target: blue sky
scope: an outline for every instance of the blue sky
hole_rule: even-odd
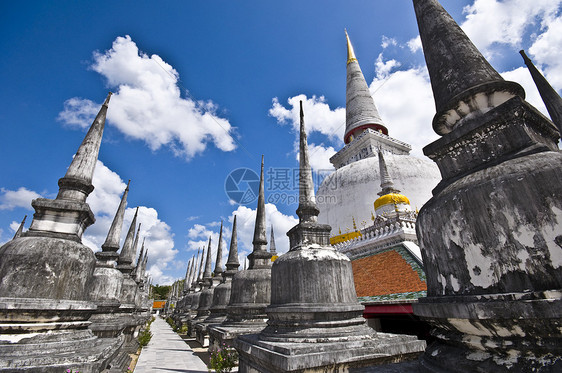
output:
[[[10,240],[22,216],[28,214],[27,229],[33,212],[29,201],[37,197],[55,198],[58,179],[63,176],[92,119],[110,89],[113,93],[94,183],[96,189],[88,200],[98,221],[85,232],[84,243],[96,250],[102,243],[127,180],[131,179],[127,218],[130,222],[133,208],[140,205],[141,237],[146,237],[150,257],[148,267],[156,283],[168,283],[184,275],[187,262],[212,234],[215,252],[221,218],[226,224],[224,247],[228,247],[233,212],[238,215],[240,258],[250,251],[256,202],[241,205],[231,202],[225,192],[225,180],[232,171],[245,166],[258,172],[261,154],[265,155],[265,168],[278,178],[298,166],[295,150],[298,99],[303,99],[314,169],[330,172],[329,156],[341,148],[344,125],[346,50],[344,28],[348,31],[363,72],[391,136],[413,144],[413,154],[422,157],[421,148],[438,137],[430,130],[434,107],[422,53],[416,41],[418,33],[411,1],[174,1],[164,2],[0,1],[0,47],[4,55],[0,62],[0,123],[2,130],[0,153],[0,243]],[[523,47],[557,90],[562,88],[562,0],[442,0],[443,4],[499,72],[524,86],[530,102],[545,111],[518,53]],[[266,185],[266,199],[279,203],[267,205],[268,223],[275,227],[277,248],[285,252],[288,245],[285,233],[295,222],[296,203],[287,203],[297,192],[290,183],[288,190]]]

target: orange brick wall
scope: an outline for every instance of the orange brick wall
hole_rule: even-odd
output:
[[[382,295],[398,293],[423,291],[427,289],[426,282],[421,280],[419,276],[399,253],[393,250],[352,261],[352,265],[356,290],[358,297]]]

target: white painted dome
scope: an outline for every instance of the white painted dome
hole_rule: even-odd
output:
[[[324,179],[317,193],[317,203],[320,210],[319,223],[332,225],[332,236],[337,235],[339,230],[343,233],[353,231],[353,217],[359,230],[372,224],[372,218],[375,214],[374,203],[379,197],[377,193],[381,191],[380,183],[380,173],[378,155],[371,157],[357,161],[340,168]],[[431,198],[433,189],[442,178],[435,163],[428,159],[422,159],[409,155],[397,155],[385,153],[384,158],[395,188],[408,198],[412,209],[418,209]]]

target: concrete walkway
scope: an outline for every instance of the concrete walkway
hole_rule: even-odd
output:
[[[177,334],[172,329],[161,317],[157,316],[155,320],[151,325],[152,338],[147,346],[143,348],[134,371],[134,373],[171,373],[175,372],[180,373],[207,373],[208,370],[204,362],[198,357],[190,346]]]

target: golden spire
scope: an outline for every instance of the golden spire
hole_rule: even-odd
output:
[[[345,30],[346,37],[347,43],[347,54],[348,58],[347,60],[347,64],[349,64],[352,62],[357,61],[353,48],[353,45],[352,47],[346,28]]]

